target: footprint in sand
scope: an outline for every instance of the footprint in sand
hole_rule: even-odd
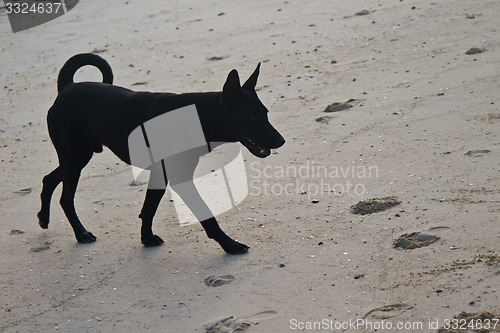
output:
[[[486,149],[482,149],[478,150],[471,150],[464,154],[464,155],[468,156],[477,157],[482,156],[491,152],[490,150]]]
[[[259,320],[264,320],[275,316],[278,312],[271,310],[267,311],[263,311],[248,317],[240,318],[236,318],[232,316],[226,318],[207,325],[205,327],[205,333],[225,333],[246,332],[252,324],[258,324]]]
[[[321,116],[316,118],[315,117],[315,121],[323,124],[327,124],[330,122],[328,121],[334,117],[330,116]]]
[[[393,244],[394,248],[410,249],[409,250],[428,246],[438,241],[440,237],[428,234],[417,232],[406,234],[401,235],[398,239],[394,240]]]
[[[238,320],[232,316],[221,320],[212,325],[207,326],[205,333],[226,333],[241,332],[245,332],[251,324],[243,320]]]
[[[398,205],[402,203],[396,197],[392,196],[390,197],[380,198],[376,198],[359,202],[351,207],[351,213],[356,214],[364,215],[383,211]]]
[[[23,196],[31,193],[32,192],[32,188],[24,188],[26,189],[22,189],[18,191],[13,192],[15,193],[15,194]]]
[[[42,245],[37,247],[31,248],[31,251],[34,252],[39,252],[44,251],[50,249],[50,247],[53,242],[54,241],[47,241]]]
[[[369,318],[372,319],[384,319],[382,320],[388,319],[399,316],[405,312],[413,308],[413,307],[407,305],[403,303],[398,304],[394,304],[388,305],[373,309],[367,313],[363,317],[363,319]]]
[[[132,187],[137,186],[139,186],[147,184],[147,182],[134,180],[132,181],[128,184],[128,185]]]
[[[467,55],[472,55],[482,53],[486,51],[486,49],[485,48],[481,48],[473,47],[471,48],[464,53]]]
[[[211,275],[213,276],[208,276],[204,281],[204,283],[208,286],[214,287],[218,287],[229,283],[233,280],[234,280],[234,276],[233,275],[229,275],[215,276]]]
[[[350,99],[345,102],[335,102],[331,104],[330,104],[325,108],[324,112],[329,113],[342,111],[351,108],[356,105],[361,103],[362,101],[363,100],[355,99]]]

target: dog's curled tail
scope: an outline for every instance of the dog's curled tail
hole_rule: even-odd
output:
[[[57,85],[58,89],[58,92],[60,92],[69,84],[74,82],[73,79],[74,75],[78,69],[82,67],[87,65],[91,65],[97,67],[100,71],[102,75],[103,79],[102,83],[113,84],[113,74],[110,65],[104,59],[97,55],[89,53],[83,54],[78,54],[72,57],[66,62],[62,68],[59,73]]]

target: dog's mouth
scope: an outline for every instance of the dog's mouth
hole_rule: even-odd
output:
[[[240,140],[241,143],[254,155],[260,158],[264,158],[270,155],[271,153],[271,149],[260,146],[246,136],[242,136]]]

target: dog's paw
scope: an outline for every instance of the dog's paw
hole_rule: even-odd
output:
[[[233,240],[230,241],[232,242],[226,242],[220,243],[221,246],[224,250],[226,252],[229,254],[243,254],[247,252],[248,252],[249,246],[246,245]]]
[[[155,235],[150,235],[152,236],[145,237],[141,237],[141,240],[144,246],[147,247],[155,247],[163,244],[164,242],[159,236]]]
[[[49,218],[48,214],[44,213],[41,210],[37,215],[37,216],[39,220],[39,224],[42,229],[48,229],[49,222]]]
[[[87,231],[77,235],[76,237],[78,242],[81,243],[91,243],[96,241],[96,237],[91,233]]]

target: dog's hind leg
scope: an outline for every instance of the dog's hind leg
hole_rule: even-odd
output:
[[[90,150],[85,150],[81,152],[80,158],[70,153],[70,156],[65,156],[64,162],[60,157],[60,164],[63,187],[60,203],[74,231],[76,238],[79,243],[88,243],[93,242],[97,239],[93,234],[87,231],[80,221],[76,213],[74,202],[74,198],[81,171],[81,170],[88,162],[92,156],[93,152]]]
[[[37,215],[39,220],[39,225],[44,229],[48,228],[50,212],[50,204],[52,195],[55,189],[59,184],[62,181],[60,167],[58,167],[43,178],[43,186],[41,194],[41,208]]]
[[[158,236],[153,234],[152,227],[153,219],[159,204],[165,192],[167,180],[166,175],[163,170],[163,166],[161,162],[159,162],[150,167],[151,173],[144,203],[141,212],[139,216],[142,220],[141,233],[141,241],[145,247],[150,247],[159,246],[165,242]]]

